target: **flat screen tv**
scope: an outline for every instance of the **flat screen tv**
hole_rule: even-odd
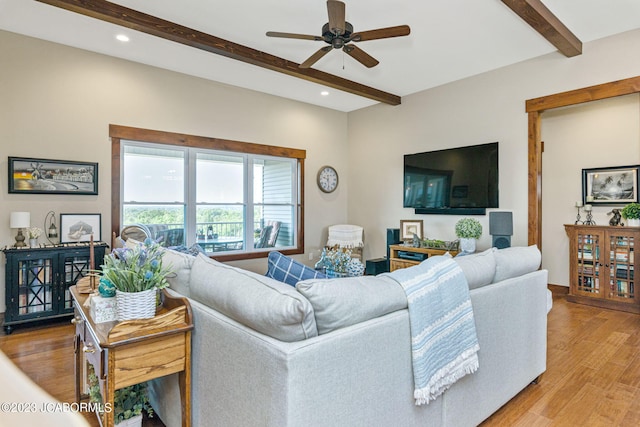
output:
[[[487,208],[499,208],[498,183],[499,178],[498,167],[498,142],[404,155],[404,174],[403,203],[404,207],[415,208],[417,213],[460,214],[485,214]]]

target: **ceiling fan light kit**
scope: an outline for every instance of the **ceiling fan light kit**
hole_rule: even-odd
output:
[[[323,41],[329,45],[321,48],[298,66],[302,68],[309,68],[333,49],[341,49],[347,54],[368,68],[375,66],[380,62],[356,46],[350,43],[410,35],[410,26],[403,25],[353,33],[353,25],[345,20],[345,3],[335,0],[327,0],[327,6],[329,22],[322,26],[322,36],[268,31],[266,36],[317,41]]]

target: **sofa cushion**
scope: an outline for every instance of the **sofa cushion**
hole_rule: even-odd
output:
[[[257,331],[282,341],[290,342],[303,340],[318,335],[312,306],[308,300],[291,286],[261,275],[217,262],[200,253],[195,259],[191,270],[190,285],[191,298],[196,300]]]
[[[496,261],[494,255],[495,248],[491,248],[479,253],[466,255],[464,256],[457,256],[452,259],[460,266],[468,282],[469,289],[475,289],[492,283],[494,279],[496,271]]]
[[[295,286],[298,281],[315,278],[327,278],[324,274],[309,267],[289,257],[284,255],[277,251],[273,251],[269,253],[268,260],[268,267],[266,276],[284,283]]]
[[[541,253],[535,244],[527,247],[513,247],[496,250],[494,254],[496,262],[496,271],[493,282],[497,282],[514,277],[520,276],[538,269],[541,262]]]
[[[301,281],[296,284],[296,289],[312,303],[319,335],[341,328],[381,316],[407,307],[407,299],[402,287],[394,280],[383,275],[377,276],[366,276],[330,279],[313,279]]]
[[[195,257],[191,255],[166,248],[162,248],[162,261],[163,267],[169,267],[173,273],[166,277],[170,288],[184,296],[190,297],[190,288],[189,290],[191,268],[194,261]]]

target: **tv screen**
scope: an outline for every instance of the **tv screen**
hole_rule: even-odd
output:
[[[485,144],[404,155],[404,207],[422,209],[427,213],[449,213],[444,211],[454,209],[499,208],[498,187],[498,142]]]

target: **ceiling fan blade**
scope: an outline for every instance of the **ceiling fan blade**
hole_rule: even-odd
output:
[[[334,34],[339,35],[343,34],[345,31],[345,3],[335,0],[328,0],[327,5],[329,21],[329,28]]]
[[[324,39],[320,36],[309,35],[301,34],[289,33],[269,31],[270,32],[266,32],[266,35],[270,37],[277,37],[284,38],[301,39],[318,41],[322,41]]]
[[[351,41],[359,42],[360,41],[364,41],[387,38],[403,36],[406,36],[410,34],[410,27],[407,25],[400,25],[402,26],[397,26],[378,29],[360,32],[357,32],[350,37]]]
[[[344,45],[343,51],[358,61],[366,67],[371,68],[379,64],[379,61],[374,58],[365,52],[361,49],[354,45]]]
[[[329,52],[333,49],[332,46],[325,46],[317,51],[306,60],[298,66],[300,67],[298,68],[309,68]]]

